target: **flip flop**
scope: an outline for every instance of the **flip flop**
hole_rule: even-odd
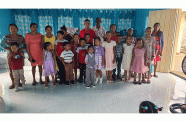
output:
[[[139,82],[133,81],[133,84],[137,84]]]
[[[149,80],[147,80],[147,84],[150,84],[152,82]]]
[[[156,75],[153,76],[156,78],[158,78],[158,76]]]
[[[141,83],[147,83],[145,79],[141,81],[143,82]]]
[[[138,84],[141,85],[143,83],[140,81],[138,81]]]

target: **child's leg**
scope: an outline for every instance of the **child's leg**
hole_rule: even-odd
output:
[[[15,90],[16,92],[19,88],[18,86],[19,78],[19,74],[18,70],[14,70],[13,71],[12,70],[14,79],[15,83]]]
[[[136,74],[138,73],[134,72],[134,83],[136,83]]]
[[[58,83],[57,78],[57,74],[59,73],[56,73],[55,76],[55,83]]]
[[[127,80],[127,70],[124,70],[125,80],[126,82]]]
[[[98,81],[98,78],[99,70],[96,70],[96,82],[95,83],[99,82]]]
[[[44,82],[42,80],[42,65],[37,67],[40,69],[39,70],[40,80],[40,84],[44,84]]]
[[[109,81],[109,75],[108,70],[106,71],[107,81]]]
[[[74,80],[74,76],[73,71],[74,68],[72,64],[69,64],[69,69],[70,77],[69,75],[70,81],[69,82],[73,81]]]
[[[25,89],[25,80],[24,73],[23,69],[20,69],[19,71],[19,75],[22,82],[22,86],[23,84],[22,89]]]
[[[158,64],[157,60],[154,65],[154,76],[157,77],[156,73],[157,69],[157,62]]]
[[[75,82],[77,82],[77,69],[74,69],[75,77]]]
[[[15,87],[14,78],[13,77],[13,73],[11,68],[9,68],[9,73],[12,83],[12,84],[9,88],[11,89]]]
[[[32,69],[33,81],[32,85],[35,85],[36,84],[35,75],[36,71],[34,70],[36,70],[36,66],[32,66]]]
[[[80,71],[80,75],[79,79],[81,79],[82,81],[83,77],[83,67],[81,63],[79,63]]]
[[[86,75],[85,82],[86,80],[86,85],[90,85],[91,82],[90,79],[91,81],[90,76],[91,78],[90,73],[90,68],[86,67]]]
[[[131,75],[132,72],[129,70],[129,76],[128,80],[130,81]]]
[[[100,83],[102,83],[102,70],[99,70],[100,78]]]
[[[150,63],[147,64],[149,69],[148,74],[148,80],[152,79],[151,78],[150,67]]]
[[[70,81],[70,70],[69,72],[70,68],[70,64],[65,64],[64,68],[65,66],[66,79],[66,83],[69,83]]]
[[[122,58],[118,58],[117,67],[117,75],[121,75],[121,68]]]
[[[48,81],[47,83],[48,77],[49,76],[45,76],[45,87],[48,87]]]
[[[109,80],[110,82],[112,78],[112,74],[113,70],[112,70],[110,71],[109,72]]]
[[[85,81],[86,75],[86,64],[83,64],[83,69],[84,79]]]
[[[141,73],[138,73],[139,81],[140,83],[141,81]]]
[[[56,86],[55,81],[54,75],[53,77],[52,75],[53,85],[54,86]],[[46,82],[46,81],[45,80],[45,82]]]
[[[91,68],[90,77],[91,75],[90,79],[91,77],[91,83],[94,87],[95,85],[94,77],[95,75],[95,68]]]

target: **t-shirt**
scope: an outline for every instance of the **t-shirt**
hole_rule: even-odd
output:
[[[89,47],[87,46],[91,45],[93,46],[93,44],[89,42],[90,43],[86,43],[85,46]]]
[[[56,40],[54,44],[55,45],[57,45],[57,54],[60,56],[64,49],[63,44],[64,42],[68,42],[68,41],[64,39],[63,41],[59,40]]]
[[[79,63],[85,64],[85,57],[87,53],[88,55],[88,47],[86,46],[84,47],[78,47],[76,51],[78,54],[79,52],[79,58],[78,56],[79,60]]]
[[[12,70],[16,70],[23,69],[23,58],[20,54],[19,52],[15,53],[11,58],[11,68]]]
[[[79,34],[79,38],[84,38],[84,34],[86,34],[86,33],[90,35],[90,43],[94,44],[93,43],[93,40],[96,36],[96,32],[95,34],[94,30],[90,29],[85,31],[85,29],[82,29]]]
[[[60,57],[64,58],[64,62],[68,63],[73,61],[72,60],[72,59],[74,55],[72,51],[71,50],[65,51],[65,50],[61,53]]]

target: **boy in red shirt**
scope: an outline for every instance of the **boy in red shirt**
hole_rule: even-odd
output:
[[[93,43],[93,40],[96,36],[96,34],[94,30],[90,29],[90,20],[88,19],[86,19],[84,23],[85,27],[85,29],[82,29],[79,34],[79,38],[84,38],[84,36],[87,32],[90,36],[90,43],[94,44]]]
[[[11,49],[13,53],[11,53],[8,60],[10,62],[8,62],[11,67],[13,73],[15,84],[15,92],[18,92],[20,90],[18,85],[19,83],[19,79],[21,79],[22,83],[22,90],[26,89],[25,88],[25,80],[23,68],[24,64],[24,55],[23,51],[21,54],[18,50],[19,50],[19,44],[16,42],[11,44]]]
[[[85,58],[86,54],[88,54],[88,47],[84,45],[86,44],[85,38],[81,38],[80,40],[80,44],[81,46],[77,48],[76,53],[77,51],[77,66],[79,67],[80,71],[79,83],[82,83],[83,81],[83,75],[85,80],[85,71],[86,67]]]

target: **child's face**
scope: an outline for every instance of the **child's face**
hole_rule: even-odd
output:
[[[92,46],[91,48],[88,49],[89,53],[92,54],[93,54],[94,50]]]
[[[74,42],[78,42],[79,40],[79,36],[77,35],[76,34],[73,38]]]
[[[116,26],[114,25],[112,26],[110,27],[112,28],[110,28],[112,32],[115,32],[116,28]]]
[[[88,29],[90,26],[90,22],[86,21],[84,23],[86,29]]]
[[[9,30],[11,33],[12,34],[16,34],[18,30],[17,29],[15,26],[10,26]]]
[[[95,45],[98,46],[100,45],[100,40],[98,39],[95,40]]]
[[[59,40],[63,39],[64,35],[63,35],[59,33],[57,33],[57,36]]]
[[[160,25],[158,24],[157,24],[154,26],[154,30],[157,31],[160,29]]]
[[[32,32],[37,32],[38,27],[36,26],[38,25],[34,25],[30,28]]]
[[[18,52],[18,48],[19,49],[16,45],[15,45],[11,46],[12,53],[13,51],[14,53]]]
[[[90,39],[90,37],[91,36],[87,35],[85,37],[86,42],[88,43]]]
[[[81,47],[84,47],[86,43],[86,41],[85,40],[81,40],[80,43]]]
[[[70,44],[67,44],[64,46],[65,50],[70,50],[71,48]]]
[[[122,40],[122,37],[120,36],[118,37],[117,38],[117,42],[119,42],[119,44]]]
[[[145,32],[147,36],[151,36],[152,30],[151,29],[147,29]]]
[[[51,50],[52,48],[52,44],[49,44],[47,48],[47,50]]]
[[[131,29],[130,28],[127,32],[128,35],[132,35],[133,34],[133,30]]]
[[[107,39],[110,39],[111,37],[111,33],[107,33],[106,36]]]
[[[137,40],[137,45],[138,47],[142,47],[142,40],[138,41]]]
[[[97,19],[96,22],[97,25],[100,25],[101,23],[101,19]]]
[[[48,34],[51,34],[52,32],[52,30],[49,26],[46,30],[47,35]]]
[[[67,35],[67,31],[62,30],[64,33],[64,35]]]
[[[126,44],[131,44],[132,42],[132,38],[130,37],[128,37],[126,41],[128,43]]]

